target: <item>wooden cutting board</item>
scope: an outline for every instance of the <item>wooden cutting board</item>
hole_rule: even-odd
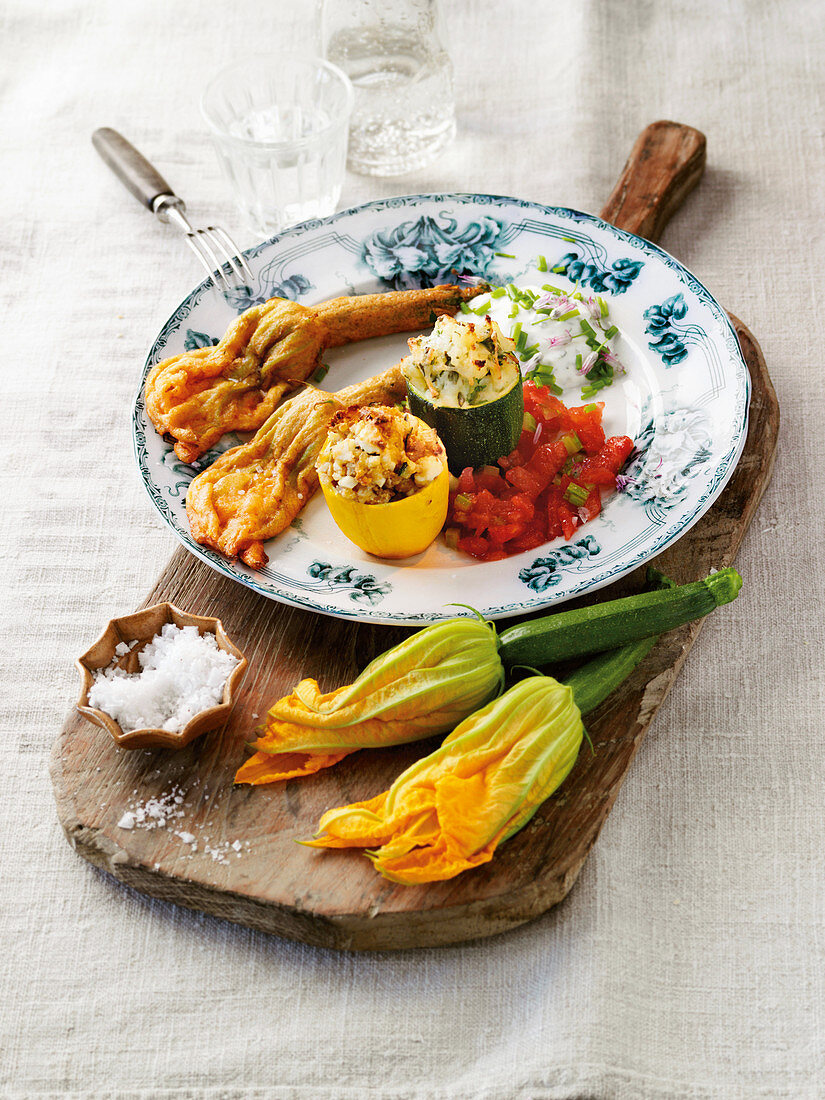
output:
[[[403,768],[435,746],[434,742],[357,754],[315,777],[264,787],[232,787],[233,774],[246,755],[245,745],[272,702],[307,674],[318,678],[324,691],[352,679],[369,660],[410,632],[402,628],[356,624],[273,603],[211,570],[179,548],[142,606],[168,600],[193,613],[218,616],[251,663],[230,722],[179,752],[119,750],[107,734],[73,711],[54,746],[51,767],[59,817],[70,843],[83,857],[141,892],[259,929],[315,945],[352,950],[387,949],[443,944],[495,934],[538,916],[567,895],[595,841],[645,733],[702,627],[698,622],[665,636],[635,673],[587,722],[596,752],[583,751],[571,775],[525,829],[500,848],[492,862],[448,882],[419,887],[398,886],[379,877],[359,851],[314,852],[293,842],[312,835],[323,810],[368,797],[386,789]],[[779,421],[778,405],[758,344],[745,326],[733,318],[754,385],[745,453],[726,490],[705,517],[655,562],[680,583],[732,562],[771,475]],[[702,175],[706,139],[692,128],[661,121],[644,130],[601,217],[653,241]],[[597,593],[599,601],[640,588],[642,570]],[[130,830],[118,825],[129,812],[136,821]]]

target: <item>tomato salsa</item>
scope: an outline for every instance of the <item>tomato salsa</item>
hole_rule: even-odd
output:
[[[605,438],[602,422],[603,402],[568,408],[546,387],[527,381],[524,385],[525,412],[522,432],[516,450],[498,460],[498,465],[464,469],[451,492],[445,536],[448,545],[483,561],[493,561],[534,548],[559,537],[570,539],[581,525],[596,517],[602,509],[602,494],[616,489],[616,478],[635,446],[627,436]]]

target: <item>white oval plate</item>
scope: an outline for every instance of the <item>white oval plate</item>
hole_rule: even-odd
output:
[[[489,618],[502,618],[541,609],[608,584],[665,549],[701,518],[721,492],[736,466],[746,439],[750,381],[730,319],[702,284],[666,252],[591,215],[499,196],[475,194],[413,195],[377,201],[295,227],[246,252],[256,284],[227,301],[208,282],[198,285],[166,322],[149,352],[133,412],[134,449],[142,478],[153,504],[184,546],[214,569],[268,597],[330,615],[371,622],[417,624],[461,614],[450,602],[471,604]],[[186,348],[217,342],[236,313],[277,294],[311,304],[333,297],[455,281],[456,274],[481,276],[495,283],[575,285],[609,300],[611,318],[622,332],[618,353],[628,372],[597,397],[606,401],[604,423],[608,435],[627,434],[637,442],[625,490],[610,497],[601,515],[577,532],[571,542],[556,541],[502,561],[481,564],[446,547],[441,538],[417,558],[390,564],[363,553],[338,531],[318,493],[288,530],[266,544],[270,564],[257,572],[193,542],[185,515],[185,495],[192,476],[241,439],[232,433],[192,468],[180,462],[146,417],[142,386],[151,365]],[[331,367],[323,386],[332,391],[382,371],[405,355],[407,333],[368,341],[326,353]],[[539,274],[536,264],[541,254],[554,274]],[[565,394],[567,403],[582,403],[577,394]]]

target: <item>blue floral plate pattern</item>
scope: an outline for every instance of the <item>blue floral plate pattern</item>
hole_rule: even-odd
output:
[[[154,506],[185,547],[217,571],[270,598],[330,615],[380,623],[418,624],[462,613],[451,602],[471,604],[489,618],[501,618],[540,609],[605,585],[661,552],[695,524],[719,496],[741,456],[747,429],[750,381],[730,320],[703,285],[676,260],[657,247],[587,214],[504,197],[479,194],[412,195],[373,202],[292,228],[246,252],[256,282],[227,300],[204,282],[189,294],[161,329],[149,352],[133,411],[134,448],[140,474]],[[391,564],[365,555],[337,530],[319,493],[289,529],[265,545],[270,563],[257,572],[196,544],[189,534],[184,501],[191,477],[239,439],[231,434],[193,467],[182,464],[146,418],[142,383],[153,364],[184,349],[216,343],[235,314],[276,294],[310,304],[332,297],[453,282],[457,274],[483,277],[496,284],[577,286],[608,298],[611,318],[621,331],[619,354],[628,371],[598,396],[605,400],[604,424],[609,435],[631,435],[636,445],[618,492],[608,499],[601,515],[581,529],[570,542],[557,541],[500,562],[480,563],[449,549],[441,539],[416,558]],[[406,335],[385,337],[329,352],[324,389],[335,390],[381,371],[406,353]],[[538,272],[540,255],[552,274]],[[567,394],[567,403],[581,403],[577,394]]]

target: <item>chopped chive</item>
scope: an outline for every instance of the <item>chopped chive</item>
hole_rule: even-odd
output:
[[[549,384],[549,388],[554,395],[560,396],[564,392],[562,387],[558,385],[554,382]]]
[[[577,316],[579,316],[579,312],[577,308],[573,308],[560,316],[557,320],[565,321]]]
[[[471,307],[473,313],[480,316],[486,314],[490,307],[491,303],[489,300],[478,307]]]
[[[528,359],[535,355],[539,348],[539,344],[537,343],[532,345],[531,345],[524,348],[523,351],[524,356]]]
[[[598,411],[598,405],[594,403],[595,404],[589,404],[583,407],[585,412],[592,413]]]
[[[550,270],[554,273],[561,274],[565,274],[566,268],[564,265],[557,265]]]
[[[618,327],[614,324],[607,329],[604,334],[606,339],[612,339],[618,332]]]
[[[519,331],[518,336],[515,342],[517,351],[523,352],[526,346],[527,335],[524,331]]]
[[[518,314],[520,308],[519,303],[515,302],[509,314],[509,318],[511,319],[515,318]]]
[[[565,434],[561,440],[570,456],[582,450],[582,443],[577,433],[572,431]]]
[[[581,330],[588,336],[592,338],[596,337],[595,331],[588,321],[582,317],[580,321]]]
[[[491,290],[491,297],[496,299],[501,297],[505,295],[506,291],[504,287],[496,287]]]
[[[588,385],[583,388],[581,392],[583,397],[588,398],[595,395],[600,390],[609,385],[612,379],[603,379],[597,378],[596,380],[588,382]]]
[[[522,326],[521,322],[517,322],[517,323],[512,330],[511,337],[515,342],[517,347],[520,338],[522,334]]]
[[[523,417],[522,431],[535,432],[537,426],[537,422],[534,416],[525,410]]]
[[[518,291],[516,287],[512,284],[506,284],[505,288],[506,292],[511,299],[516,300],[518,297]]]
[[[584,505],[589,494],[583,487],[571,482],[564,491],[564,495],[565,499],[576,507],[580,507]]]
[[[471,312],[470,308],[466,302],[462,302],[460,306],[461,312],[465,314]]]
[[[509,254],[501,252],[496,252],[494,256],[505,258],[510,258],[515,259],[515,254]]]
[[[537,267],[540,272],[547,272],[547,262],[545,256],[540,253],[537,258]]]
[[[322,362],[311,377],[310,382],[317,385],[324,379],[329,370],[329,365]]]
[[[599,306],[601,315],[602,317],[606,317],[608,314],[608,307],[606,301],[601,296],[597,296],[596,300]]]
[[[558,295],[561,295],[562,293],[561,289],[557,287],[550,284],[543,284],[542,288],[544,291]]]
[[[467,510],[471,507],[473,502],[472,497],[466,494],[458,494],[455,498],[455,505],[461,510]]]

